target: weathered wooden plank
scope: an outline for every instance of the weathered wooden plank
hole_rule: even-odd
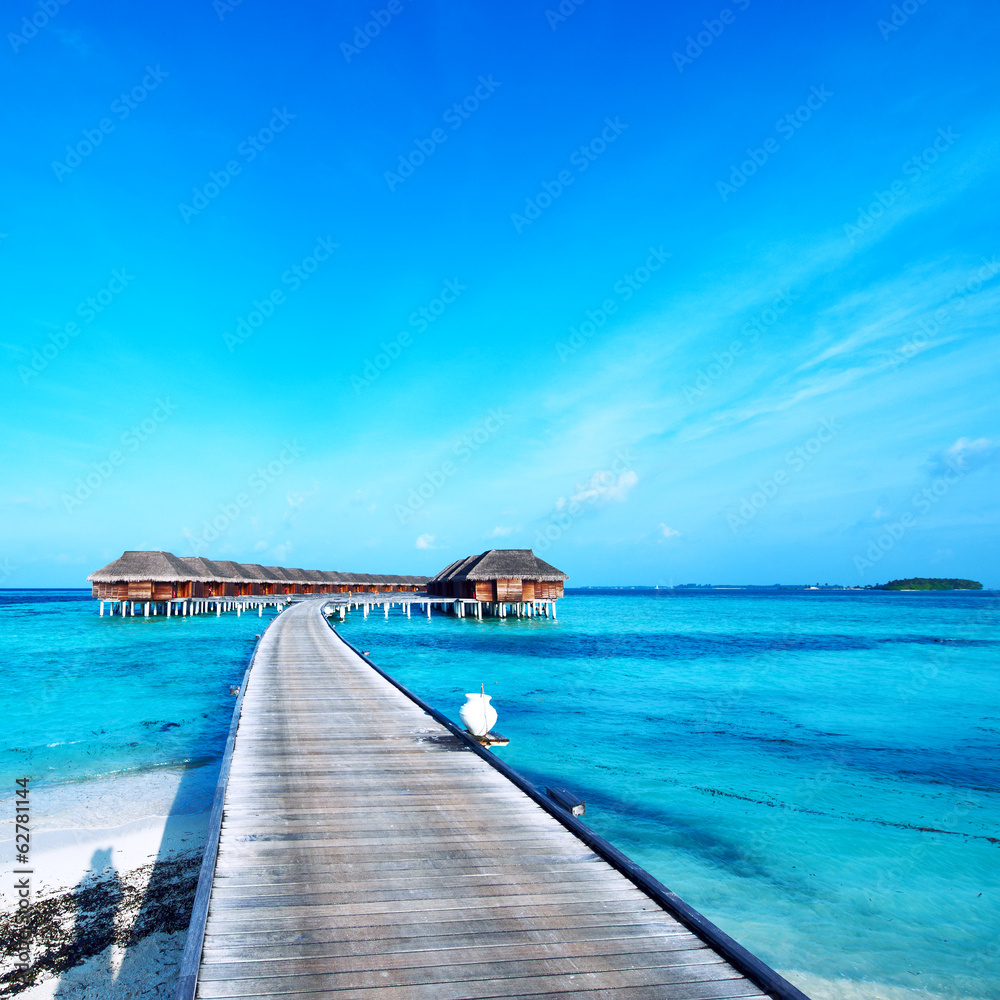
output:
[[[255,945],[271,942],[285,944],[299,940],[303,943],[356,940],[365,943],[385,938],[405,940],[427,937],[484,936],[488,938],[495,934],[524,934],[533,938],[550,934],[558,935],[559,939],[572,940],[574,935],[632,933],[653,936],[674,937],[691,933],[675,921],[664,922],[656,911],[632,912],[611,908],[578,907],[538,907],[497,910],[466,920],[456,920],[447,912],[438,919],[401,924],[377,915],[362,917],[360,923],[345,922],[339,927],[336,922],[314,920],[311,927],[303,923],[292,929],[280,928],[263,921],[254,936]],[[233,936],[217,930],[212,939],[229,947],[238,941],[250,923],[243,921]]]
[[[346,833],[326,835],[324,830],[310,835],[293,833],[284,835],[276,831],[271,833],[235,835],[223,840],[220,855],[226,850],[235,851],[245,846],[251,850],[269,848],[287,854],[290,850],[309,851],[324,846],[332,850],[341,845],[346,849],[355,851],[366,844],[373,848],[399,846],[405,848],[404,838],[394,835],[387,835],[383,829],[378,837],[365,830],[352,837]],[[424,833],[418,829],[408,832],[407,840],[412,846],[429,847],[441,846],[448,849],[481,845],[484,852],[494,848],[515,855],[521,846],[536,845],[552,851],[558,843],[557,834],[551,833],[544,838],[520,838],[513,836],[505,837],[497,831],[477,837],[474,833],[457,831],[449,834]]]
[[[323,882],[304,883],[292,890],[279,886],[215,886],[211,898],[218,906],[218,912],[249,906],[265,906],[270,910],[286,907],[349,905],[378,905],[378,911],[397,903],[412,908],[425,901],[432,906],[434,900],[455,899],[465,909],[481,906],[518,905],[517,901],[529,900],[533,905],[616,899],[642,900],[632,895],[624,895],[615,885],[582,881],[574,883],[551,882],[535,886],[519,882],[496,886],[480,883],[464,883],[456,880],[427,882],[411,881],[406,884],[366,890],[361,883],[354,883],[348,891],[339,892],[335,876]]]
[[[416,926],[428,922],[446,922],[467,924],[485,914],[491,919],[547,920],[565,914],[580,917],[599,918],[624,911],[617,899],[606,899],[598,901],[563,901],[557,904],[537,904],[499,905],[473,913],[461,908],[421,911],[409,907],[404,918],[397,907],[363,913],[351,912],[345,913],[330,907],[324,912],[309,912],[284,918],[262,909],[255,913],[247,910],[214,911],[208,916],[212,934],[240,932],[300,929],[304,932],[321,928],[353,928],[359,936],[374,927],[405,927],[408,933]]]
[[[354,860],[345,860],[339,855],[336,861],[314,864],[311,859],[297,862],[287,858],[270,864],[253,866],[242,865],[227,872],[217,868],[215,877],[236,883],[272,879],[276,882],[294,880],[296,875],[330,877],[332,862],[339,872],[348,873],[356,871],[377,879],[383,874],[398,873],[402,876],[424,872],[434,874],[454,871],[476,873],[489,871],[504,872],[515,870],[536,873],[549,873],[575,870],[583,863],[593,860],[593,856],[583,854],[570,856],[546,854],[539,854],[532,857],[507,857],[485,858],[479,853],[467,852],[460,856],[418,857],[408,858],[386,857],[369,859],[362,855],[356,855]]]
[[[249,871],[255,868],[279,866],[290,867],[306,863],[321,866],[340,865],[347,866],[370,863],[375,870],[398,861],[403,867],[425,862],[431,865],[464,862],[470,865],[485,863],[485,856],[477,846],[442,847],[438,850],[425,850],[422,856],[412,856],[413,846],[388,844],[378,847],[372,846],[367,855],[362,844],[352,851],[335,844],[310,850],[307,857],[299,861],[285,847],[268,843],[249,842],[239,845],[247,849],[239,851],[226,849],[225,858],[221,858],[216,868],[217,874],[226,874],[226,859],[232,860],[230,871]],[[516,849],[506,850],[497,849],[494,855],[495,862],[503,864],[524,858],[526,867],[536,868],[542,858],[551,857],[551,845],[516,842]],[[572,856],[566,855],[559,858],[572,860]],[[581,863],[590,859],[581,856]]]
[[[223,898],[235,898],[243,896],[275,896],[302,895],[329,892],[332,884],[337,895],[365,895],[368,891],[389,892],[408,891],[421,887],[431,889],[443,888],[451,892],[481,892],[498,895],[502,886],[523,887],[525,880],[525,871],[492,871],[474,872],[458,870],[448,873],[420,871],[404,876],[379,875],[353,881],[347,877],[348,873],[329,869],[315,872],[311,877],[293,880],[279,879],[244,879],[237,877],[215,880],[215,891]],[[575,888],[591,888],[596,883],[612,887],[618,883],[608,872],[569,868],[533,872],[532,881],[535,886],[571,886]]]
[[[573,962],[538,962],[532,963],[492,963],[481,966],[473,975],[473,967],[440,966],[434,970],[393,970],[391,983],[396,996],[446,998],[453,1000],[475,1000],[486,997],[558,994],[577,989],[597,990],[618,987],[659,987],[687,985],[693,991],[687,995],[697,997],[719,995],[719,987],[698,988],[703,984],[724,982],[728,979],[746,980],[723,964],[634,969],[599,968],[595,970],[574,968]],[[361,990],[376,990],[376,995],[389,985],[389,974],[383,970],[364,973],[322,973],[297,976],[230,979],[224,982],[199,982],[199,995],[206,998],[253,997],[265,992],[278,995],[344,991],[346,996],[362,996]],[[674,990],[663,989],[658,993],[648,992],[647,996],[675,997]],[[747,982],[746,996],[760,992]],[[741,995],[727,989],[721,995]]]
[[[203,950],[202,961],[206,964],[228,961],[232,955],[239,954],[247,961],[269,961],[295,962],[308,958],[328,958],[333,963],[349,957],[393,954],[399,956],[413,952],[423,956],[441,952],[440,961],[453,961],[455,952],[482,954],[494,949],[499,951],[516,946],[522,949],[550,948],[549,954],[571,955],[597,953],[597,943],[606,948],[613,943],[621,951],[673,951],[707,949],[707,945],[689,932],[655,935],[636,925],[621,925],[609,927],[579,928],[573,927],[533,931],[520,928],[504,930],[487,929],[477,934],[463,928],[451,934],[385,937],[360,940],[347,934],[337,940],[303,942],[298,934],[288,934],[278,943],[265,944],[241,935],[232,936],[224,944],[216,938],[214,945]]]
[[[332,915],[356,915],[397,911],[401,917],[445,910],[457,910],[472,915],[493,907],[548,904],[559,905],[582,902],[636,904],[642,897],[632,888],[619,890],[614,888],[542,893],[525,891],[490,895],[481,894],[465,897],[452,892],[435,893],[431,890],[416,891],[412,896],[402,892],[354,896],[296,903],[295,898],[267,897],[229,899],[216,895],[214,888],[210,903],[210,913],[232,918],[242,912],[266,912],[269,919],[292,919],[307,913],[319,916]]]
[[[636,913],[621,910],[614,902],[538,906],[495,907],[472,918],[462,911],[443,911],[411,921],[402,921],[396,911],[356,915],[306,915],[298,920],[283,924],[262,914],[254,917],[241,913],[230,920],[212,915],[213,939],[221,941],[233,935],[253,935],[256,941],[271,939],[285,941],[297,936],[304,942],[319,940],[371,940],[387,937],[412,937],[427,933],[460,933],[479,934],[494,926],[498,933],[516,929],[536,933],[552,927],[566,934],[576,929],[631,923],[647,926],[650,934],[684,933],[685,929],[676,922],[661,923],[653,911]],[[645,924],[655,920],[656,926]]]
[[[501,997],[520,997],[557,998],[561,1000],[650,1000],[656,996],[670,1000],[763,1000],[767,997],[746,980],[731,980],[677,984],[655,988],[641,986],[578,988],[575,979],[566,978],[565,982],[538,984],[522,980],[514,982],[494,982],[492,990],[463,991],[464,984],[436,984],[429,986],[386,986],[369,989],[337,991],[335,1000],[488,1000]],[[304,993],[296,991],[290,994],[263,992],[252,994],[258,1000],[288,1000],[290,995],[317,997],[323,993]]]
[[[254,979],[322,974],[372,973],[387,970],[399,971],[414,981],[477,978],[488,975],[504,976],[587,971],[615,971],[646,968],[675,969],[679,967],[717,965],[722,962],[715,953],[702,944],[700,948],[676,949],[638,946],[635,941],[619,940],[611,942],[583,942],[571,950],[559,944],[531,945],[503,943],[497,947],[395,952],[371,952],[354,957],[342,955],[299,956],[295,961],[261,958],[254,953],[235,951],[221,959],[207,961],[203,958],[201,978],[205,981],[223,981],[240,978]]]

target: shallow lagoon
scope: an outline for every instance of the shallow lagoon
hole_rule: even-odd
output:
[[[698,591],[588,591],[559,601],[559,619],[456,619],[350,614],[342,634],[416,692],[457,720],[464,694],[484,683],[501,715],[497,729],[512,740],[499,754],[539,784],[567,784],[588,801],[586,821],[745,944],[816,996],[906,997],[921,990],[940,997],[1000,997],[1000,843],[1000,684],[1000,602],[991,594]],[[125,822],[161,807],[136,796],[162,794],[155,776],[184,773],[170,809],[196,814],[209,802],[233,704],[228,685],[240,677],[256,635],[273,615],[102,620],[85,592],[0,592],[4,647],[0,676],[12,727],[5,747],[8,769],[32,775],[37,822],[56,829],[86,815],[92,789],[118,788],[118,800],[101,806]]]

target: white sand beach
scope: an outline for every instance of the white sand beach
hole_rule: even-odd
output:
[[[46,805],[33,814],[31,869],[32,906],[28,915],[16,915],[11,841],[0,845],[5,859],[2,900],[3,936],[26,942],[31,956],[28,971],[14,972],[11,957],[5,957],[0,984],[0,995],[17,995],[31,1000],[42,997],[135,998],[172,995],[207,831],[208,811],[171,814],[184,775],[174,771],[117,776],[33,790],[33,802]]]

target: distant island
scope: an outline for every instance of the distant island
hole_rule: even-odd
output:
[[[893,580],[883,585],[876,585],[873,589],[892,591],[908,590],[923,591],[968,590],[983,590],[983,585],[978,582],[969,580],[948,578],[910,578],[901,580]]]

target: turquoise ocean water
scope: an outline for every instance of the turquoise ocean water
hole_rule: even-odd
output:
[[[341,633],[414,691],[456,720],[465,693],[484,683],[500,715],[497,727],[512,743],[497,753],[537,784],[567,784],[587,800],[587,822],[752,950],[807,988],[820,980],[880,984],[857,995],[1000,998],[1000,601],[995,594],[636,590],[576,593],[559,602],[559,620],[465,620],[351,613]],[[31,773],[36,802],[69,794],[85,798],[97,775],[185,774],[176,808],[194,811],[207,805],[233,705],[229,692],[267,618],[99,619],[95,602],[79,592],[0,592],[0,621],[4,638],[0,677],[9,720],[5,773]],[[143,803],[122,805],[141,817]]]

